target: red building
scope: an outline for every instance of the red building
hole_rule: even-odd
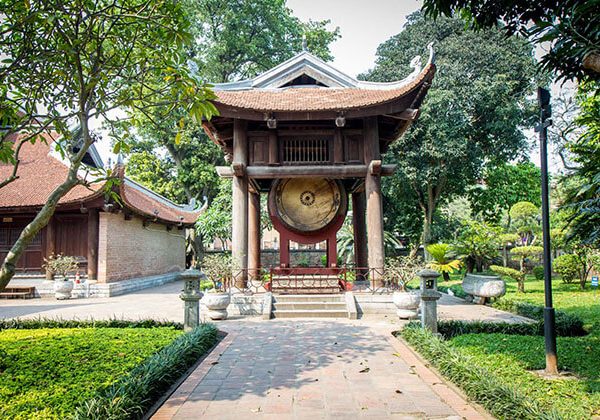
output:
[[[120,181],[117,188],[121,203],[106,198],[103,182],[93,183],[89,186],[78,185],[61,199],[54,215],[49,223],[34,240],[20,259],[17,268],[19,273],[42,274],[44,258],[52,254],[72,255],[80,261],[81,274],[100,283],[107,283],[130,279],[142,279],[147,277],[176,272],[185,269],[185,228],[193,225],[200,214],[197,210],[176,204],[133,181],[125,176],[125,168],[121,165],[116,171]],[[21,150],[17,180],[0,189],[0,259],[4,258],[24,227],[31,221],[55,188],[66,178],[68,167],[52,144],[58,139],[56,133],[45,133],[46,143],[39,141],[34,144],[26,143]],[[82,179],[90,179],[92,170],[104,165],[93,145],[85,157],[80,175]],[[5,179],[12,170],[12,165],[0,165],[0,179]]]

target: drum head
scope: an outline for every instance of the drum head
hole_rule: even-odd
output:
[[[342,207],[343,193],[343,187],[334,180],[322,178],[291,178],[277,181],[273,187],[275,211],[279,217],[290,229],[302,232],[313,232],[325,228],[332,222]]]

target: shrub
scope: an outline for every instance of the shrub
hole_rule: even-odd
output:
[[[557,257],[553,260],[553,270],[560,275],[563,282],[566,283],[573,283],[578,278],[579,274],[579,261],[577,256],[573,254],[564,254]]]
[[[498,309],[503,310],[535,320],[539,321],[541,329],[539,334],[543,334],[543,316],[544,307],[525,302],[506,299],[498,299],[492,306]],[[555,314],[556,330],[558,335],[563,336],[583,336],[588,334],[584,327],[584,323],[582,319],[576,315],[564,312],[556,309]]]
[[[525,292],[524,284],[525,280],[525,275],[523,272],[507,267],[493,265],[489,267],[493,272],[502,276],[508,277],[516,281],[518,285],[518,292]]]
[[[457,240],[453,243],[452,248],[457,255],[465,264],[468,272],[471,273],[475,270],[481,272],[485,266],[494,260],[499,255],[498,250],[500,245],[499,236],[501,231],[499,227],[494,226],[481,222],[470,220],[463,223],[462,231]]]
[[[384,278],[386,285],[397,285],[401,291],[405,291],[410,282],[416,279],[416,274],[423,266],[420,258],[413,258],[409,256],[399,256],[395,257],[390,257],[386,258],[384,276]]]
[[[203,324],[190,332],[182,335],[158,352],[133,369],[128,375],[104,390],[76,410],[74,419],[101,419],[142,418],[146,412],[159,397],[195,362],[214,345],[217,340],[217,329],[211,324]]]
[[[459,335],[485,333],[483,334],[496,333],[511,335],[531,335],[544,336],[544,328],[543,319],[531,317],[535,322],[521,323],[491,322],[477,321],[469,321],[451,320],[438,322],[438,332],[448,339],[452,338]],[[563,313],[559,316],[557,313],[556,326],[558,336],[571,337],[583,336],[588,334],[583,328],[583,322],[575,317]]]
[[[533,274],[536,280],[543,280],[544,278],[544,267],[542,266],[535,266],[533,269]]]
[[[492,371],[483,368],[474,363],[472,358],[466,355],[435,336],[430,332],[413,325],[410,325],[402,330],[401,335],[405,339],[447,379],[460,386],[469,397],[481,404],[495,416],[505,419],[538,419],[559,418],[554,411],[541,410],[537,402],[533,401],[524,394],[513,384],[507,384]]]
[[[527,259],[535,257],[540,257],[543,252],[543,247],[530,245],[528,246],[524,246],[516,247],[510,250],[510,254],[514,255],[519,257],[520,265],[520,270],[525,274],[525,263]]]
[[[183,324],[169,321],[158,321],[151,319],[133,321],[113,318],[108,320],[72,320],[41,318],[31,319],[0,319],[0,331],[8,329],[30,329],[53,328],[149,328],[168,327],[179,330],[183,330]]]
[[[441,243],[431,244],[426,247],[426,251],[429,253],[433,260],[428,263],[426,266],[443,274],[443,279],[446,281],[450,280],[449,274],[460,269],[461,263],[459,259],[454,259],[449,244]]]
[[[450,294],[449,291],[451,291],[454,296],[465,299],[468,295],[462,288],[462,286],[458,284],[454,284],[456,285],[447,286],[443,285],[438,285],[438,290],[442,292]]]

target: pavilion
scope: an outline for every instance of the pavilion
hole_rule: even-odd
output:
[[[256,273],[260,266],[260,193],[269,193],[269,215],[281,237],[279,271],[290,273],[289,242],[312,243],[327,241],[327,267],[319,269],[318,273],[336,272],[337,266],[335,237],[344,220],[349,202],[352,206],[356,266],[370,270],[370,280],[380,284],[384,265],[384,246],[381,177],[393,174],[396,165],[382,163],[382,156],[393,142],[401,136],[419,116],[419,109],[433,80],[435,69],[433,49],[429,46],[429,59],[423,67],[419,56],[411,61],[413,71],[403,80],[387,83],[360,81],[343,73],[306,51],[252,79],[215,85],[216,99],[214,103],[221,114],[203,123],[205,131],[214,142],[221,147],[231,165],[216,168],[220,176],[233,178],[233,210],[232,253],[235,267],[246,273]],[[238,286],[244,286],[246,278],[242,276],[236,280]]]

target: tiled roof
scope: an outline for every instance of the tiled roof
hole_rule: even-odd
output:
[[[387,103],[398,99],[432,78],[435,68],[435,64],[429,63],[412,81],[400,87],[393,89],[341,88],[316,88],[308,87],[296,88],[228,90],[215,91],[217,98],[215,102],[217,106],[221,104],[237,108],[261,111],[286,112],[327,111],[339,111],[373,106]]]
[[[17,174],[19,178],[0,189],[0,208],[21,207],[42,207],[54,189],[65,180],[68,173],[68,167],[50,153],[50,146],[58,136],[56,133],[44,133],[40,135],[45,139],[46,143],[39,140],[34,144],[28,142],[23,145],[20,154],[20,162]],[[59,201],[59,205],[84,201],[99,195],[102,185],[95,184],[89,189],[80,185],[76,186]],[[0,180],[5,180],[12,174],[13,164],[0,164]]]
[[[151,191],[129,179],[125,178],[120,185],[120,196],[127,207],[136,213],[146,217],[178,224],[191,225],[195,223],[202,212],[199,210],[191,211],[171,202],[165,198]]]
[[[59,136],[55,133],[44,133],[47,144],[38,140],[35,144],[27,143],[22,147],[20,155],[21,160],[18,171],[18,179],[0,189],[0,210],[10,208],[38,208],[44,205],[48,197],[57,186],[65,180],[68,172],[68,167],[51,153],[51,145]],[[134,213],[164,222],[169,223],[189,225],[194,224],[201,212],[188,210],[178,205],[125,177],[123,168],[119,174],[122,179],[119,190],[124,205]],[[80,185],[76,186],[59,201],[59,206],[85,202],[102,196],[103,183],[92,184],[91,189]],[[13,165],[0,164],[0,180],[6,179],[12,172]]]

